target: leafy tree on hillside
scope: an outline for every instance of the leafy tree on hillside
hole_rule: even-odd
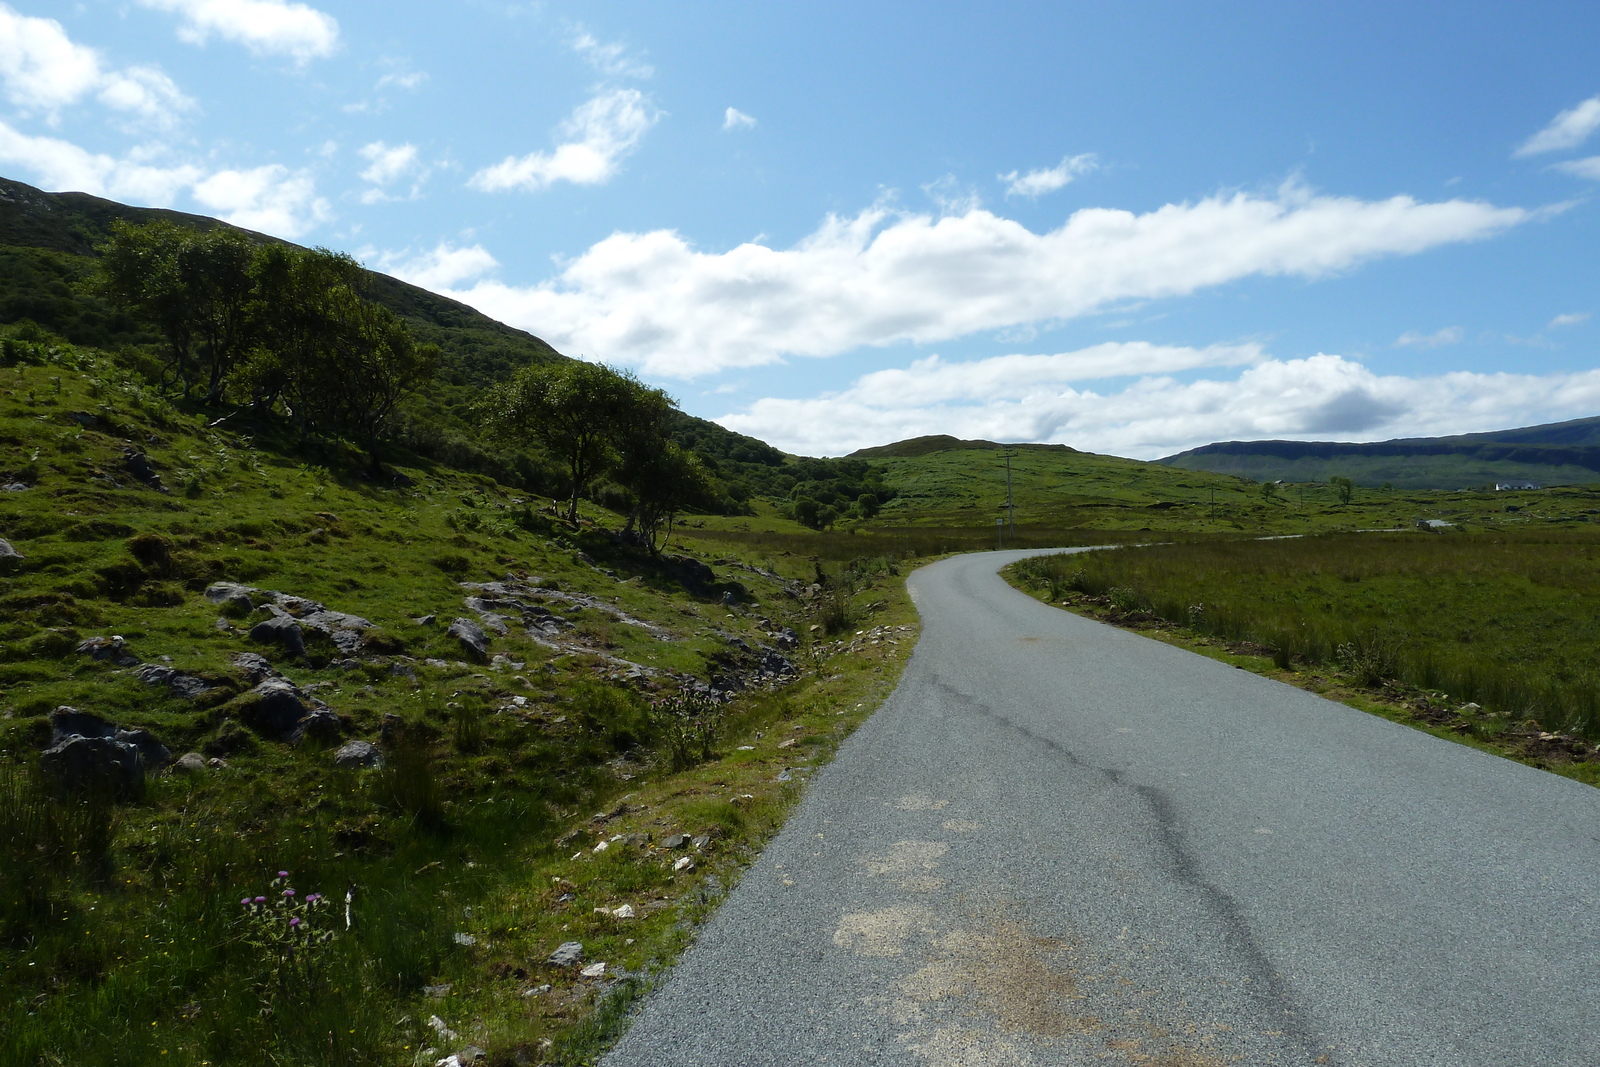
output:
[[[1351,503],[1356,485],[1351,478],[1343,476],[1334,476],[1329,479],[1329,483],[1334,486],[1338,494],[1341,504],[1347,504]]]
[[[578,501],[595,479],[613,469],[632,438],[662,437],[662,425],[673,404],[663,392],[644,386],[634,375],[598,364],[575,361],[561,364],[535,364],[524,368],[507,383],[494,391],[485,403],[485,418],[496,432],[517,442],[538,442],[568,467],[572,495],[567,510],[568,521],[576,522]]]
[[[107,297],[157,328],[165,336],[174,370],[187,395],[195,383],[190,374],[193,360],[195,376],[204,384],[206,403],[220,401],[227,376],[252,345],[250,309],[253,297],[252,267],[257,247],[242,234],[220,227],[205,232],[160,221],[137,227],[120,220],[111,224],[112,238],[101,247],[101,290]]]

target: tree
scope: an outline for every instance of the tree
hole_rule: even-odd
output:
[[[381,446],[384,426],[401,401],[433,376],[439,358],[437,346],[416,344],[402,319],[365,296],[365,271],[349,256],[324,249],[304,250],[274,246],[262,251],[253,270],[256,289],[254,315],[261,343],[243,376],[255,403],[269,406],[281,400],[301,429],[302,439],[312,429],[354,437],[367,452],[373,473],[381,473]]]
[[[872,519],[878,512],[880,503],[878,497],[874,494],[867,491],[858,496],[855,505],[857,514],[864,519]]]
[[[167,340],[170,360],[186,396],[192,387],[191,358],[205,387],[205,402],[214,404],[221,398],[227,375],[251,348],[251,308],[254,285],[252,270],[257,248],[245,235],[219,226],[207,232],[159,221],[138,227],[120,219],[112,224],[112,238],[102,246],[100,289],[113,302],[159,329]]]
[[[1354,491],[1356,486],[1353,480],[1344,476],[1332,476],[1328,482],[1336,488],[1341,504],[1349,504],[1352,500]]]
[[[598,364],[574,361],[529,365],[490,395],[484,408],[488,423],[498,433],[521,441],[538,442],[567,466],[571,487],[567,521],[576,523],[578,500],[595,479],[613,468],[632,439],[664,438],[664,420],[673,403],[662,391],[648,388],[629,373]]]
[[[653,554],[659,553],[669,539],[678,514],[687,507],[705,504],[713,494],[710,479],[696,456],[668,440],[662,440],[658,448],[624,457],[618,469],[619,479],[629,494],[630,508],[627,530]]]

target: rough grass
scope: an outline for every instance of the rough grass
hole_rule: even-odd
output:
[[[1493,533],[1331,535],[1293,539],[1156,546],[1025,561],[1016,576],[1056,601],[1076,593],[1100,600],[1115,612],[1151,615],[1199,635],[1252,643],[1280,667],[1336,668],[1359,685],[1374,687],[1393,681],[1480,705],[1507,724],[1533,719],[1544,731],[1564,731],[1595,740],[1600,730],[1600,531],[1548,529]]]

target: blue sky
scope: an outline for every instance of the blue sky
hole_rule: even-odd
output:
[[[951,4],[457,3],[351,4],[320,0],[0,1],[0,173],[32,184],[209,214],[298,241],[350,251],[370,265],[464,300],[575,355],[633,368],[693,412],[803,454],[833,454],[923,433],[1053,442],[1148,459],[1214,440],[1272,437],[1363,440],[1484,430],[1600,414],[1600,207],[1600,9],[1576,4]]]

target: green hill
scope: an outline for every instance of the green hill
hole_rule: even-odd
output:
[[[1365,486],[1389,485],[1410,489],[1457,489],[1504,483],[1530,482],[1539,485],[1567,485],[1600,482],[1600,416],[1502,431],[1431,438],[1412,438],[1370,443],[1267,441],[1213,443],[1158,460],[1168,466],[1233,475],[1259,481],[1323,482],[1334,476],[1346,476]]]

